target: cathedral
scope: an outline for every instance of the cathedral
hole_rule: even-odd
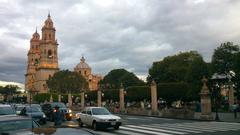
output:
[[[46,82],[50,76],[52,76],[55,72],[59,71],[58,62],[58,50],[57,52],[58,44],[55,35],[56,31],[51,18],[50,14],[48,14],[48,16],[44,23],[43,27],[42,28],[42,33],[41,38],[37,31],[33,34],[31,39],[30,42],[30,48],[27,55],[28,57],[27,68],[27,72],[25,75],[25,88],[28,92],[47,93],[48,91]]]
[[[85,62],[85,58],[83,56],[80,60],[80,63],[76,65],[76,68],[75,66],[74,71],[82,75],[87,81],[89,85],[89,90],[91,91],[98,90],[99,86],[98,85],[99,81],[103,78],[99,75],[96,75],[92,74],[91,67]]]
[[[27,55],[28,57],[27,67],[27,71],[25,75],[25,88],[28,92],[35,93],[47,93],[48,91],[47,85],[46,82],[52,75],[58,71],[59,71],[58,62],[58,44],[55,35],[56,30],[53,24],[50,14],[48,14],[48,16],[44,23],[43,27],[42,28],[42,33],[41,38],[37,31],[33,34],[31,39],[30,42],[30,48]],[[95,75],[91,73],[91,69],[89,65],[85,62],[85,58],[83,57],[82,57],[79,64],[74,68],[74,71],[82,75],[87,81],[89,85],[89,90],[98,90],[98,82],[103,78],[99,75]]]

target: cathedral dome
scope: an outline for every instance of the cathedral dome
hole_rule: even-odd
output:
[[[77,64],[76,69],[90,69],[90,67],[86,62],[85,64],[85,60],[84,57],[82,57],[79,64]]]

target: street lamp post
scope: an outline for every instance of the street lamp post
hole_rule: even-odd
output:
[[[220,93],[219,89],[220,87],[217,82],[213,85],[213,94],[215,102],[215,109],[216,113],[215,120],[218,121],[220,120],[218,113],[218,109],[219,97],[219,91]]]

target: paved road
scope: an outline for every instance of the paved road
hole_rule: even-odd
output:
[[[87,130],[96,134],[97,135],[181,135],[185,134],[194,135],[239,135],[240,133],[240,123],[215,122],[198,121],[182,120],[173,119],[157,118],[153,117],[137,116],[128,116],[124,115],[120,117],[124,118],[123,119],[123,124],[120,128],[119,130],[108,129],[106,130],[98,131],[94,131],[92,130],[88,127],[83,127],[84,130]],[[66,124],[73,127],[78,126],[76,121],[72,121],[64,123]]]

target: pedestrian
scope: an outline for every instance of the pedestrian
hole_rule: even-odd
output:
[[[233,105],[232,106],[232,107],[234,114],[234,118],[237,118],[237,114],[238,106],[235,101]]]
[[[57,126],[61,126],[62,120],[62,113],[60,111],[58,106],[55,106],[54,119],[54,125]]]

